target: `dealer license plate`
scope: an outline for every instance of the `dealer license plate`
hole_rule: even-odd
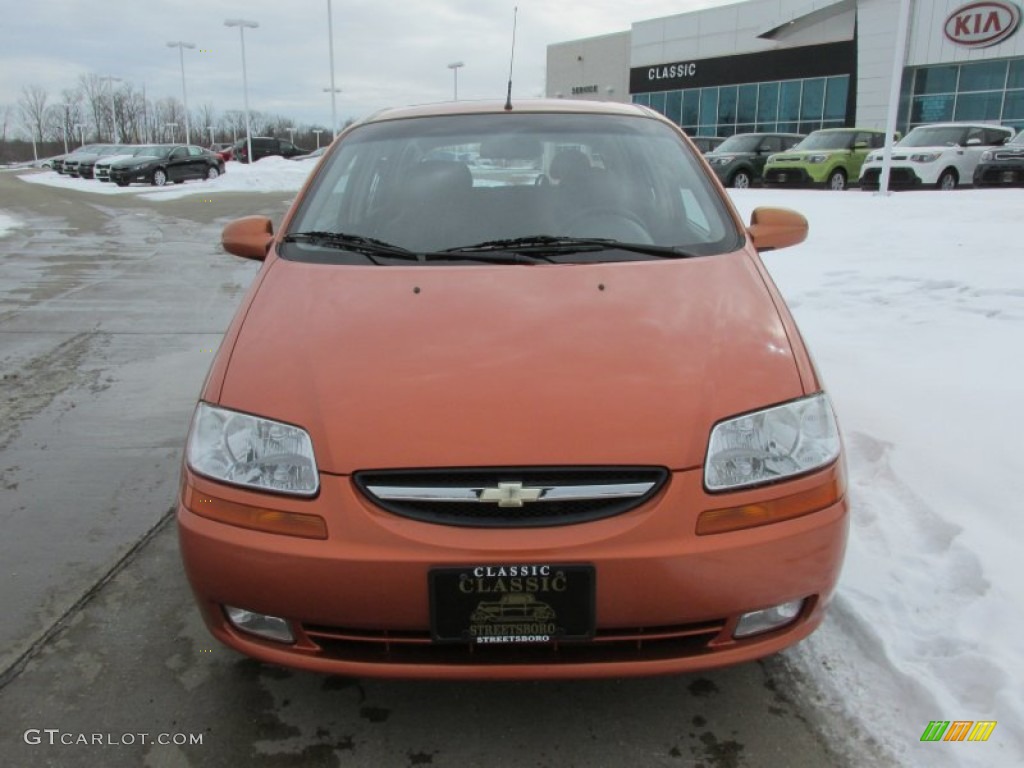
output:
[[[527,644],[590,640],[594,633],[595,578],[593,566],[548,564],[510,565],[497,564],[434,569],[429,575],[432,634],[435,641],[480,644]]]

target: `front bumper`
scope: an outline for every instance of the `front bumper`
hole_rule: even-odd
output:
[[[481,529],[436,525],[394,516],[375,507],[355,489],[349,477],[323,476],[319,497],[310,501],[274,497],[223,486],[186,472],[177,514],[184,566],[208,628],[224,644],[264,661],[332,674],[373,677],[490,679],[610,677],[684,672],[745,662],[779,651],[808,635],[820,622],[839,575],[847,534],[847,505],[844,495],[827,507],[787,521],[729,533],[696,536],[696,519],[702,510],[757,502],[834,483],[843,488],[843,470],[838,464],[812,475],[768,488],[711,496],[703,491],[700,470],[675,472],[659,495],[633,511],[594,522],[550,528]],[[432,643],[427,574],[434,568],[510,564],[590,564],[595,568],[595,637],[585,642],[486,645]],[[319,540],[257,532],[207,519],[203,506],[222,501],[262,506],[274,501],[277,509],[323,516],[329,537]],[[806,599],[799,617],[782,628],[738,641],[732,635],[741,614],[798,599]],[[241,632],[225,619],[225,604],[288,619],[296,639],[289,645]]]
[[[910,167],[893,165],[890,169],[889,188],[894,189],[913,189],[922,187],[926,182]],[[877,190],[880,186],[881,167],[876,167],[863,168],[860,178],[860,187],[865,190]]]
[[[975,186],[1024,186],[1024,161],[1004,163],[990,163],[977,166],[974,173],[973,182]]]
[[[819,179],[803,166],[796,166],[776,165],[765,169],[762,178],[762,182],[765,186],[802,187],[818,186],[826,182],[824,173]],[[824,171],[824,165],[821,170]]]

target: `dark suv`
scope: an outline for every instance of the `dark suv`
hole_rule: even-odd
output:
[[[310,150],[298,147],[288,140],[268,137],[251,137],[253,161],[269,156],[281,156],[287,158],[299,155],[308,154]],[[247,140],[242,138],[233,145],[233,158],[244,163],[249,162]]]
[[[724,185],[733,187],[744,188],[750,187],[755,182],[760,181],[768,156],[791,148],[805,137],[800,134],[766,133],[744,133],[731,136],[715,149],[705,154],[705,158]]]

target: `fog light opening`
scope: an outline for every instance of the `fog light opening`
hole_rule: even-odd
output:
[[[295,642],[295,638],[290,626],[285,619],[255,612],[240,608],[225,605],[224,609],[229,622],[235,627],[241,631],[278,642],[291,644]]]
[[[793,622],[801,613],[805,600],[799,599],[774,606],[746,613],[741,616],[733,633],[733,637],[737,639],[743,638],[777,629]]]

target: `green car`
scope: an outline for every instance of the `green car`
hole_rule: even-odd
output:
[[[818,186],[837,191],[844,190],[850,182],[858,179],[861,167],[870,151],[885,146],[885,132],[880,130],[853,128],[836,128],[814,131],[792,149],[769,157],[763,175],[764,186],[795,187]]]

